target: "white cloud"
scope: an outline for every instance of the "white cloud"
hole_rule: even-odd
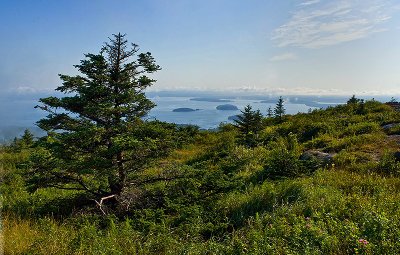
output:
[[[54,92],[54,89],[46,88],[41,88],[29,86],[25,86],[21,85],[23,86],[12,87],[5,90],[4,92],[8,94],[24,95],[33,94],[41,94],[45,93]]]
[[[15,91],[19,94],[24,94],[37,93],[37,89],[29,86],[20,86],[16,88],[15,87]]]
[[[284,54],[274,56],[270,58],[270,61],[276,62],[277,61],[294,60],[298,58],[297,57],[295,54],[291,53],[282,53]]]
[[[266,95],[275,96],[284,95],[288,96],[299,95],[314,95],[329,96],[327,95],[335,96],[350,96],[354,94],[358,96],[400,96],[400,91],[398,88],[381,90],[367,90],[365,91],[355,90],[350,87],[346,89],[335,88],[323,89],[325,88],[305,87],[306,86],[298,87],[281,87],[270,85],[264,85],[262,86],[248,85],[246,86],[226,88],[218,87],[209,88],[205,87],[191,87],[189,90],[188,87],[166,87],[155,89],[149,89],[145,92],[193,92],[206,93],[211,92],[216,93],[220,93],[225,96],[228,95],[235,95],[238,97],[245,95]]]
[[[396,10],[393,6],[386,1],[382,0],[364,0],[330,1],[324,2],[314,1],[310,0],[301,4],[301,7],[295,10],[290,20],[276,29],[273,39],[281,47],[291,46],[307,48],[319,48],[334,45],[367,37],[375,33],[381,32],[387,30],[382,25],[392,18],[390,14]]]
[[[311,0],[304,2],[299,5],[303,6],[306,6],[318,3],[321,1],[319,0]]]
[[[285,95],[289,96],[298,95],[303,95],[338,96],[350,96],[354,94],[358,96],[396,96],[400,95],[400,89],[378,90],[368,90],[362,91],[349,88],[345,90],[341,89],[333,88],[328,89],[305,87],[275,87],[277,86],[269,87],[268,86],[262,87],[247,86],[242,88],[230,89],[229,92],[234,93],[243,94],[244,91],[249,95],[253,94],[256,95]]]

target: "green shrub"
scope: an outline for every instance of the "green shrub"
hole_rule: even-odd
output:
[[[376,123],[363,122],[359,123],[351,125],[344,130],[343,134],[346,135],[354,135],[369,134],[377,131],[380,130],[380,126]]]
[[[393,152],[386,152],[381,158],[377,167],[377,172],[379,172],[379,173],[391,176],[400,176],[400,162],[396,161],[396,159]]]
[[[389,135],[400,135],[400,124],[399,124],[397,125],[396,125],[387,130],[386,133]]]
[[[330,124],[321,122],[316,122],[314,123],[310,123],[304,126],[304,127],[301,134],[300,134],[302,142],[303,141],[307,141],[312,139],[315,137],[317,137],[322,134],[330,133],[332,128]]]
[[[328,147],[329,147],[333,140],[337,139],[328,134],[324,134],[319,136],[318,137],[306,142],[304,145],[306,149],[324,149]]]
[[[298,176],[302,173],[301,164],[299,157],[301,153],[301,150],[295,135],[289,133],[288,139],[279,138],[277,142],[270,143],[271,150],[269,154],[268,159],[266,165],[266,173],[269,178],[274,179],[286,177],[294,177]]]

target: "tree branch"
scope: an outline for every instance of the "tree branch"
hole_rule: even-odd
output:
[[[114,197],[116,196],[114,193],[113,195],[105,196],[107,197],[102,197],[100,200],[100,202],[96,201],[98,200],[93,199],[93,200],[99,207],[99,208],[104,215],[107,215],[105,211],[104,209],[103,211],[103,201]]]

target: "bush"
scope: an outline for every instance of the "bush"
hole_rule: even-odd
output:
[[[301,163],[299,157],[301,152],[295,135],[290,134],[287,139],[281,138],[276,142],[271,143],[271,147],[272,149],[270,153],[267,161],[266,170],[267,176],[272,179],[287,177],[295,177],[301,175]]]
[[[386,131],[388,135],[400,135],[400,124],[396,125],[394,125],[394,126],[390,128]]]
[[[396,161],[396,159],[394,153],[386,152],[380,160],[378,165],[377,168],[377,172],[383,174],[391,176],[400,176],[400,162]]]
[[[346,135],[354,135],[369,134],[377,131],[381,129],[377,123],[362,122],[350,126],[347,128],[346,129],[343,134]]]
[[[320,136],[309,141],[308,141],[304,144],[306,149],[324,149],[330,146],[330,145],[335,138],[328,134],[324,134]]]
[[[306,125],[304,127],[301,134],[301,140],[303,141],[307,141],[313,139],[313,138],[318,136],[321,134],[325,134],[330,132],[332,128],[328,123],[321,123],[317,122],[315,123],[309,123]]]

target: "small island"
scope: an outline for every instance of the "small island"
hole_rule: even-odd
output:
[[[177,108],[172,111],[174,112],[190,112],[197,111],[200,109],[185,108]]]
[[[215,108],[218,110],[239,110],[237,107],[237,106],[229,104],[223,104],[225,105],[220,105]]]

